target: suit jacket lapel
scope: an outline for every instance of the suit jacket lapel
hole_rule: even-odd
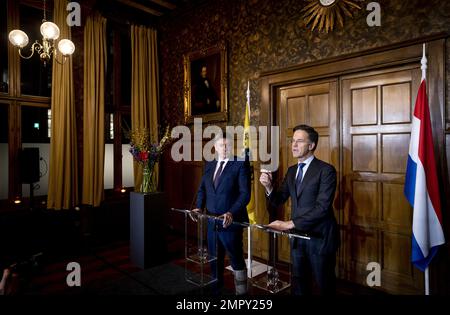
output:
[[[214,191],[215,190],[214,185],[214,177],[215,169],[217,165],[217,160],[213,160],[215,161],[211,162],[211,166],[210,171],[211,173],[208,177],[209,183],[212,187]]]
[[[306,186],[311,179],[317,172],[316,165],[317,167],[316,158],[314,158],[311,162],[306,172],[301,183],[301,185],[299,193],[297,196],[298,199],[301,195],[305,186]]]
[[[288,176],[288,187],[293,190],[294,195],[296,194],[295,189],[295,183],[296,167],[292,168],[290,174]]]

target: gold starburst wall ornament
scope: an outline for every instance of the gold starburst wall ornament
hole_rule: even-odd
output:
[[[342,28],[344,25],[344,18],[345,16],[353,18],[353,11],[362,9],[359,3],[363,0],[306,0],[307,2],[306,6],[302,9],[303,17],[307,26],[311,24],[311,32],[317,27],[319,32],[323,31],[327,32],[334,29],[335,23],[338,23]]]

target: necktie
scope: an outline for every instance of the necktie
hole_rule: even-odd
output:
[[[303,168],[305,165],[305,163],[299,163],[298,166],[298,172],[295,184],[296,188],[296,192],[297,196],[299,196],[300,190],[303,174]]]
[[[225,163],[225,161],[221,161],[220,164],[220,166],[217,172],[213,182],[215,190],[217,188],[219,181],[219,179],[223,170],[223,166]]]

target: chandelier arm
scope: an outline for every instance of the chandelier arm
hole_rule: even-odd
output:
[[[19,48],[19,55],[24,59],[29,59],[33,56],[35,51],[39,53],[40,50],[42,50],[42,45],[36,41],[37,42],[33,43],[30,49],[31,50],[31,54],[28,56],[24,56],[21,51],[21,48]]]
[[[62,57],[58,59],[57,53],[56,40],[59,36],[59,29],[56,24],[46,21],[46,0],[44,0],[43,9],[44,16],[43,23],[41,26],[41,32],[43,36],[41,45],[37,40],[32,45],[28,56],[23,55],[22,50],[25,47],[20,47],[24,44],[28,44],[28,36],[23,31],[15,30],[15,34],[10,35],[10,41],[18,50],[19,56],[24,59],[31,59],[35,53],[39,55],[41,60],[45,64],[51,60],[52,54],[56,62],[62,65],[66,63],[67,59],[72,55],[75,49],[74,43],[64,38],[63,50],[66,54],[62,53]],[[18,38],[14,38],[14,36],[19,36]]]

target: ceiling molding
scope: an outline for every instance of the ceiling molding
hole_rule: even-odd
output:
[[[176,9],[177,7],[176,5],[167,1],[163,0],[149,0],[149,1],[158,5],[165,8],[172,10]]]

